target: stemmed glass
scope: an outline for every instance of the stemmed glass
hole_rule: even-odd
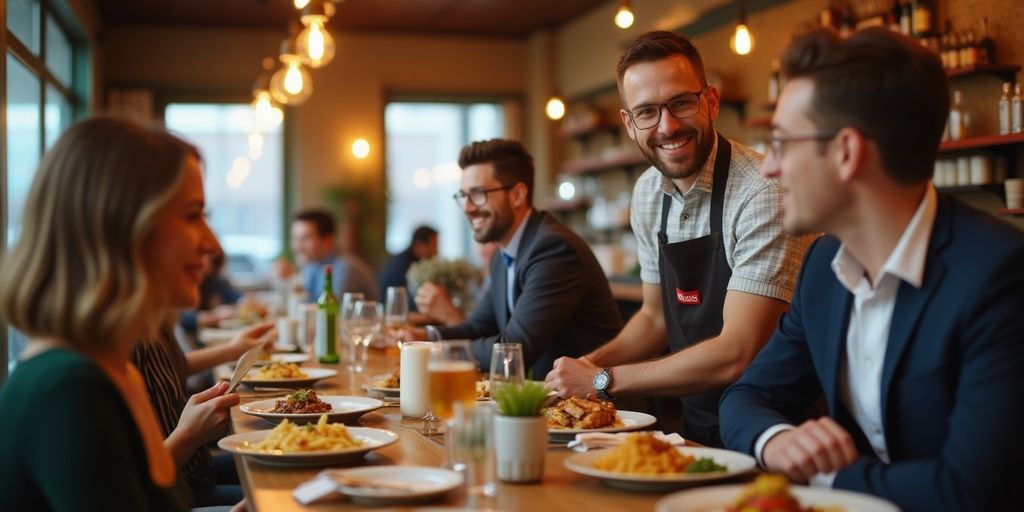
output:
[[[354,369],[354,358],[355,352],[351,340],[351,335],[348,328],[353,314],[356,301],[364,300],[364,294],[360,292],[347,292],[343,294],[338,324],[340,333],[339,339],[346,348],[344,355],[348,369]]]
[[[476,375],[477,367],[471,351],[470,340],[446,341],[432,344],[430,358],[427,365],[430,383],[429,388],[430,408],[433,416],[447,423],[454,418],[454,404],[459,403],[465,408],[471,408],[475,405],[476,395]],[[453,466],[452,444],[448,438],[449,429],[445,428],[446,466]]]
[[[407,288],[398,286],[387,287],[383,321],[388,335],[394,335],[399,332],[407,326],[409,313]],[[398,340],[398,348],[400,349],[403,340]]]
[[[524,359],[522,345],[518,343],[495,343],[492,347],[492,354],[489,378],[490,386],[490,394],[492,398],[498,386],[509,384],[521,385],[525,379]]]
[[[380,320],[377,301],[367,300],[355,301],[353,313],[348,326],[349,333],[351,337],[354,355],[352,369],[357,372],[363,372],[368,358],[368,349],[374,336],[380,330]]]

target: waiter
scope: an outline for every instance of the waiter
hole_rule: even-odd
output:
[[[722,390],[738,378],[771,335],[781,314],[788,308],[808,238],[791,237],[783,231],[780,206],[783,193],[776,182],[759,176],[762,155],[717,133],[713,125],[719,113],[719,90],[708,84],[701,57],[687,37],[669,31],[655,31],[640,36],[627,47],[617,66],[618,88],[625,107],[619,112],[627,133],[652,165],[636,183],[631,202],[631,225],[638,242],[643,305],[615,338],[582,358],[559,358],[545,381],[562,396],[594,394],[606,399],[630,393],[681,396],[684,436],[707,446],[722,446],[718,431],[718,403]],[[659,358],[670,347],[671,356]]]

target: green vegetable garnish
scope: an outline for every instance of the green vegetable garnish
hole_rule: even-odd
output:
[[[726,471],[727,467],[726,466],[717,464],[712,458],[705,457],[697,460],[690,464],[687,470],[687,473],[702,473]]]

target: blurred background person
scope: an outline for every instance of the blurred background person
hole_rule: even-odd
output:
[[[301,271],[302,279],[307,294],[307,302],[314,302],[323,291],[323,265],[332,265],[334,292],[340,298],[344,292],[362,292],[367,300],[378,300],[376,279],[368,264],[354,254],[341,252],[337,246],[336,231],[336,224],[332,215],[324,210],[310,209],[299,212],[295,217],[291,226],[291,244]]]
[[[438,284],[427,281],[416,290],[414,295],[410,292],[416,304],[418,310],[424,317],[420,323],[431,323],[452,326],[463,322],[466,318],[465,314],[455,305],[448,290]],[[497,244],[493,242],[473,243],[482,276],[482,282],[474,298],[474,303],[479,303],[485,295],[489,292],[491,259],[498,248]]]
[[[413,232],[411,241],[407,249],[389,258],[381,269],[379,283],[380,297],[386,297],[387,287],[408,287],[406,275],[412,264],[427,259],[436,257],[438,253],[438,232],[430,226],[423,225],[416,228]],[[417,310],[413,295],[408,293],[410,311]]]

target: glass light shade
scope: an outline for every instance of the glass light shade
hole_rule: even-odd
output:
[[[326,16],[311,15],[302,17],[302,21],[306,26],[298,35],[296,39],[296,50],[303,63],[313,68],[320,68],[332,61],[335,55],[335,41],[325,26],[327,20]]]
[[[745,23],[740,22],[736,27],[734,32],[730,40],[730,49],[735,53],[739,55],[746,55],[750,53],[754,46],[754,39],[749,29]]]
[[[624,29],[628,28],[633,25],[635,18],[633,13],[627,5],[621,5],[618,9],[614,18],[614,22],[619,28]]]
[[[365,159],[369,154],[370,150],[370,146],[368,142],[364,139],[358,139],[353,142],[352,147],[352,153],[355,158],[360,159]]]
[[[310,0],[293,0],[293,4],[295,8],[295,9],[300,10],[304,8],[309,4]]]
[[[549,99],[545,107],[546,115],[552,120],[560,120],[565,114],[566,108],[564,102],[559,97],[555,96]]]
[[[270,91],[274,100],[283,105],[298,106],[305,102],[311,95],[313,90],[311,77],[301,64],[298,57],[293,55],[282,55],[281,59],[284,64],[272,77],[270,83]]]
[[[280,107],[279,107],[272,102],[270,92],[263,90],[255,92],[255,97],[251,105],[253,109],[256,128],[261,131],[266,131],[280,125],[283,120],[283,113]]]

